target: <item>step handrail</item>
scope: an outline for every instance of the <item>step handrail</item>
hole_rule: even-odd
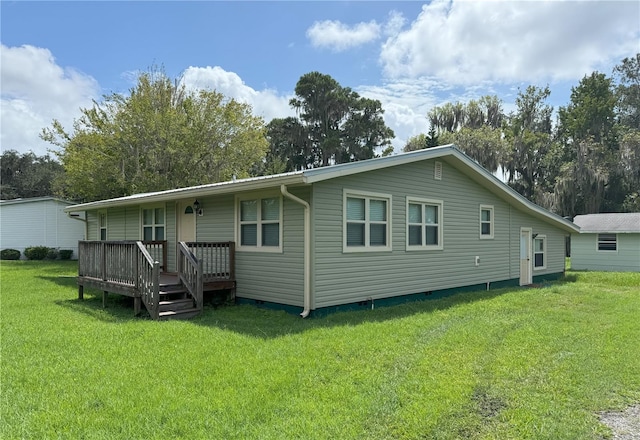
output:
[[[159,316],[159,296],[160,274],[160,263],[152,258],[143,241],[136,241],[137,249],[138,249],[136,262],[137,264],[137,287],[142,299],[142,301],[152,318],[152,319],[157,320]]]
[[[184,242],[179,242],[178,274],[181,282],[182,282],[189,293],[194,299],[198,310],[203,310],[203,262],[195,256]]]

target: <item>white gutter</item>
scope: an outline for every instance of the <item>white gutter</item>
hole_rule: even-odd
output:
[[[304,298],[303,302],[304,306],[303,311],[300,315],[302,318],[306,318],[310,314],[311,300],[311,294],[310,281],[311,273],[310,242],[311,234],[310,211],[310,207],[309,203],[295,196],[288,192],[286,185],[282,184],[280,187],[282,195],[304,206],[304,276]]]

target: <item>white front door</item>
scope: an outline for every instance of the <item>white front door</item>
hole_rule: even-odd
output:
[[[197,215],[194,208],[190,202],[184,201],[186,202],[179,202],[177,207],[178,211],[177,234],[177,241],[190,242],[196,242],[196,219]]]
[[[531,262],[532,232],[532,228],[521,228],[520,233],[520,278],[519,282],[520,286],[532,284],[532,266]]]

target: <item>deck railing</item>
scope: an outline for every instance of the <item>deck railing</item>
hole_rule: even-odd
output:
[[[143,303],[153,319],[158,319],[159,311],[159,287],[160,263],[154,260],[143,242],[136,242],[137,251],[137,286]]]
[[[197,309],[202,310],[203,308],[203,261],[195,256],[186,245],[184,242],[180,242],[178,246],[179,247],[178,266],[178,275],[180,279],[193,298],[195,299]]]
[[[138,242],[143,244],[152,261],[158,261],[161,269],[166,267],[167,255],[166,241],[79,241],[78,250],[78,276],[89,277],[113,283],[135,287],[137,282],[137,274],[136,270],[137,264]]]
[[[184,244],[198,260],[202,262],[203,280],[205,282],[224,280],[235,280],[235,242],[188,242]]]

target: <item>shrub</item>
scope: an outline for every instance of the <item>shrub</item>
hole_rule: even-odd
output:
[[[24,250],[24,254],[27,259],[32,260],[42,260],[48,257],[52,249],[45,246],[35,246],[31,247],[28,247]]]
[[[61,260],[70,260],[72,256],[73,252],[73,250],[65,249],[63,249],[59,251],[59,256]]]
[[[3,249],[0,253],[0,259],[3,260],[18,260],[20,257],[20,251],[15,249]]]
[[[57,259],[59,254],[57,249],[51,248],[49,248],[46,258],[46,259],[53,260]]]

